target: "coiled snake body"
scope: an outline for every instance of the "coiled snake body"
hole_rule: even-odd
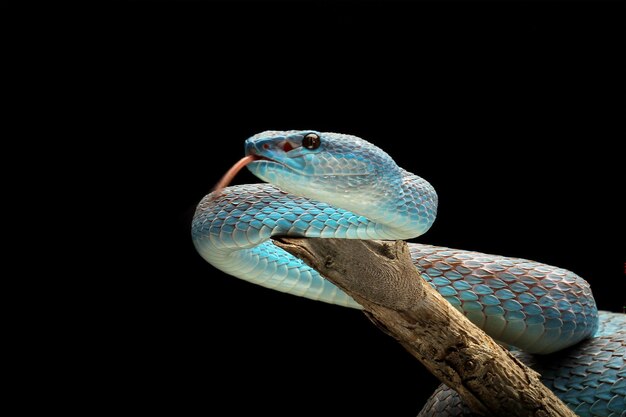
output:
[[[224,188],[207,195],[198,205],[192,224],[193,242],[201,256],[214,266],[229,274],[266,287],[308,298],[360,309],[354,300],[301,261],[271,243],[271,235],[291,235],[312,237],[372,239],[410,239],[425,233],[436,219],[437,193],[427,181],[398,167],[388,154],[356,136],[312,131],[267,131],[249,138],[245,146],[247,156],[235,167],[235,171],[246,165],[253,174],[271,184],[250,184]],[[419,244],[410,244],[413,261],[423,277],[453,305],[495,339],[530,353],[546,354],[567,349],[557,355],[543,356],[521,354],[542,373],[544,383],[580,416],[626,416],[626,315],[598,311],[589,286],[582,278],[567,270],[527,260]],[[420,415],[469,413],[453,393],[440,388],[429,401]]]

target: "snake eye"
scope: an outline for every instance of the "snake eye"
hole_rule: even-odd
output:
[[[320,146],[321,142],[319,135],[312,133],[310,133],[305,136],[304,137],[302,141],[302,146],[310,150],[312,150],[316,149]]]

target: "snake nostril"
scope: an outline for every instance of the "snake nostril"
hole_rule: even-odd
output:
[[[263,149],[267,149],[266,150],[270,148],[270,145],[267,143],[266,143],[262,145]]]

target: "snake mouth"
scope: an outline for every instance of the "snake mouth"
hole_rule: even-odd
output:
[[[284,166],[284,165],[279,162],[264,156],[252,153],[250,153],[238,161],[229,169],[215,186],[212,191],[218,193],[230,184],[239,171],[249,164],[255,162],[259,162],[264,161]]]
[[[261,161],[267,161],[271,162],[278,163],[278,162],[272,159],[261,155],[255,154],[251,154],[247,156],[252,156],[254,159],[250,162]]]

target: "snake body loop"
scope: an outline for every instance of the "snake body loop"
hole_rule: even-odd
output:
[[[229,274],[266,287],[316,300],[360,309],[354,300],[301,261],[271,243],[270,237],[274,235],[337,238],[373,239],[410,239],[425,233],[436,219],[437,193],[427,181],[398,167],[389,155],[373,145],[355,136],[311,131],[268,131],[247,139],[245,164],[256,176],[270,183],[241,185],[218,190],[206,196],[198,206],[192,224],[193,242],[201,256],[217,268]],[[626,327],[625,315],[599,314],[588,284],[573,272],[527,260],[419,244],[409,244],[413,261],[423,277],[453,305],[495,339],[530,353],[552,353],[569,347],[597,333],[595,340],[615,335],[619,338],[611,345],[617,353],[604,368],[602,360],[593,361],[592,371],[575,368],[587,376],[584,383],[578,380],[568,392],[566,403],[582,415],[624,416],[626,369],[626,340],[617,329]],[[610,368],[615,383],[600,382],[597,371]],[[602,323],[611,321],[611,326],[602,325],[598,333],[599,317]],[[595,408],[587,410],[580,405],[591,403]],[[574,395],[577,387],[582,395]],[[556,383],[556,388],[568,385]],[[602,391],[595,389],[604,383]],[[571,360],[559,368],[575,362]]]

